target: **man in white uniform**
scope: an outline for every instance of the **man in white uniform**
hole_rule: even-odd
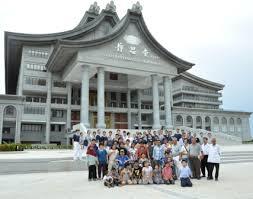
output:
[[[76,160],[78,159],[81,160],[82,158],[81,148],[80,141],[80,130],[76,130],[75,135],[74,133],[72,140],[73,138],[73,142],[74,158],[72,159]]]
[[[212,174],[215,166],[215,180],[218,181],[219,173],[219,167],[221,160],[221,153],[219,145],[216,144],[216,138],[212,138],[211,143],[209,146],[208,159],[209,175],[207,179],[209,180],[213,180],[213,176]]]

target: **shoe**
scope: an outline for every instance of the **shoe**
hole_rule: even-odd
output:
[[[213,178],[207,177],[207,180],[213,180]]]
[[[204,175],[200,176],[203,177],[207,177]]]
[[[215,178],[215,181],[218,181],[218,178]]]
[[[197,177],[197,180],[201,180],[201,177]]]

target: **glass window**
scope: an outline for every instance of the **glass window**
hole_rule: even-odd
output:
[[[116,92],[111,92],[111,100],[116,101],[117,100],[116,97]]]
[[[118,74],[116,73],[110,73],[110,80],[118,80]]]
[[[127,101],[127,94],[125,93],[121,93],[121,101],[125,101],[123,102]]]

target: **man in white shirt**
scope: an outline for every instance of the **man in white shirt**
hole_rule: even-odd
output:
[[[208,173],[209,172],[207,160],[208,160],[209,146],[208,142],[208,138],[206,137],[204,137],[203,140],[203,144],[201,146],[201,167],[202,177],[206,177],[205,172],[206,172],[206,168]]]
[[[212,138],[211,143],[209,147],[208,160],[209,173],[207,174],[209,175],[207,179],[209,180],[213,180],[213,176],[212,174],[215,166],[215,180],[218,181],[219,171],[219,167],[221,160],[221,154],[219,145],[216,144],[216,138]]]

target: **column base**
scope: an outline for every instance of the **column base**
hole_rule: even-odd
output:
[[[107,128],[106,127],[106,124],[96,124],[96,128],[103,129]]]
[[[161,125],[159,124],[154,124],[152,127],[152,129],[157,130],[161,129]]]

